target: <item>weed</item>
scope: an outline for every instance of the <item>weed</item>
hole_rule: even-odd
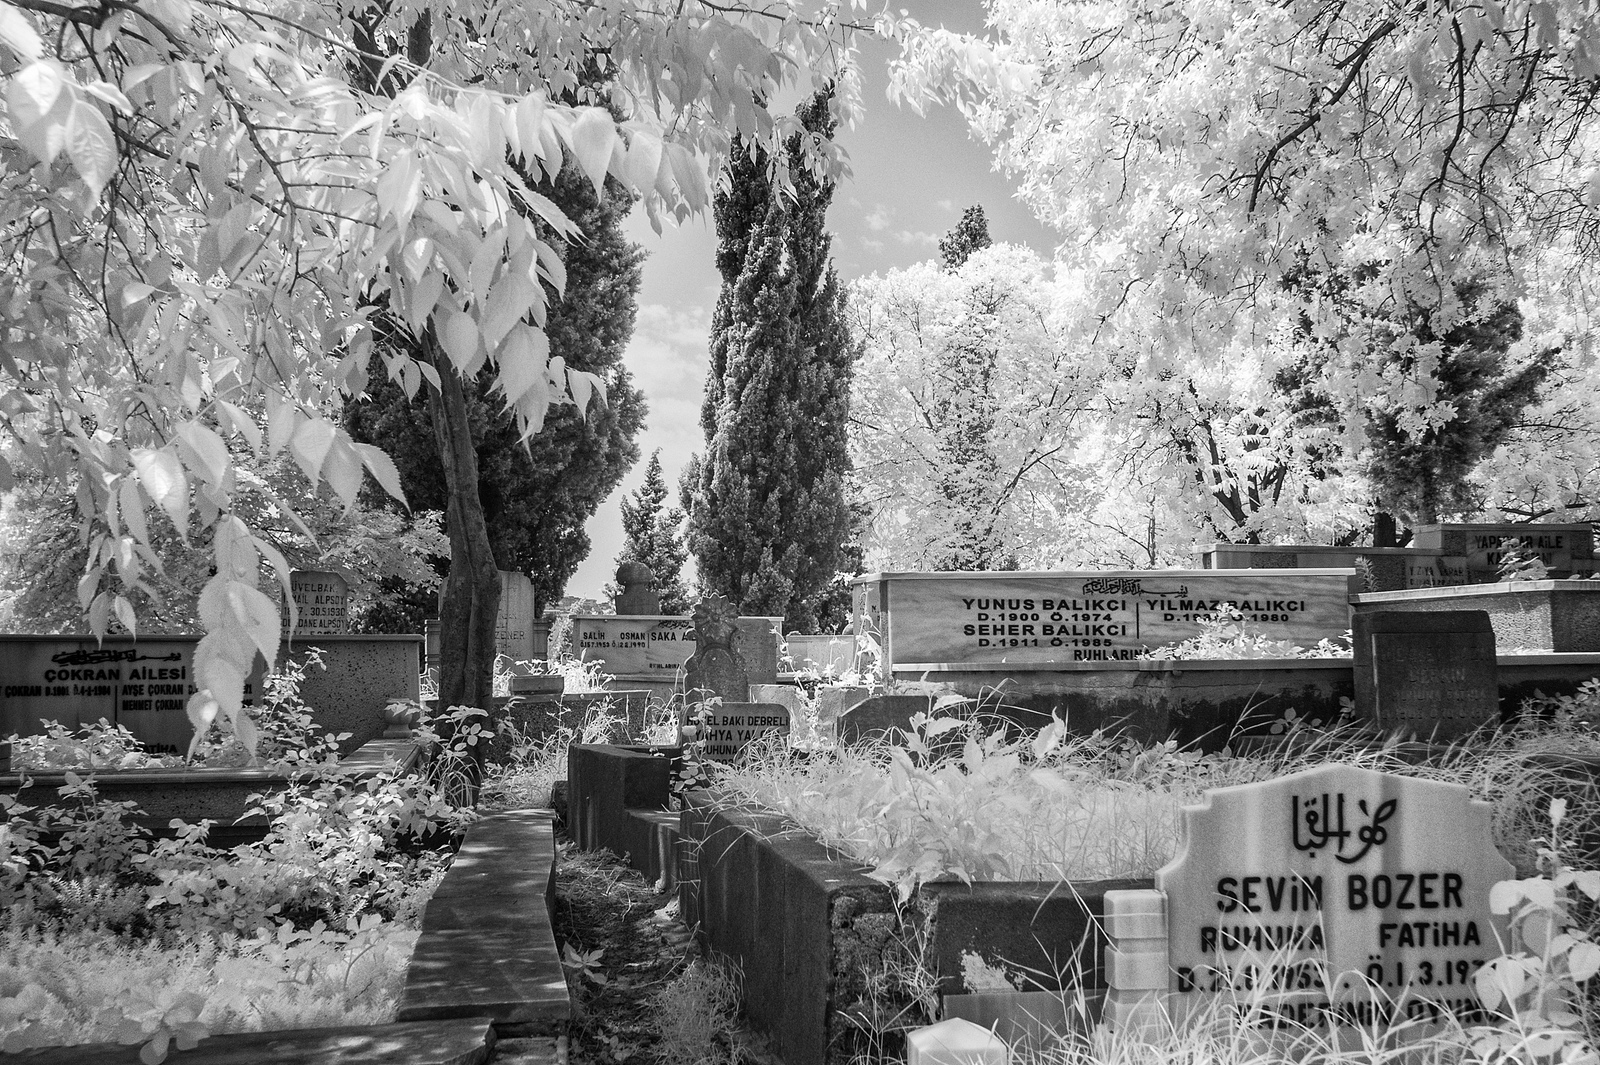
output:
[[[734,1065],[740,1058],[735,1037],[740,996],[738,974],[725,963],[696,960],[653,996],[651,1003],[652,1024],[657,1038],[656,1056],[661,1065]]]

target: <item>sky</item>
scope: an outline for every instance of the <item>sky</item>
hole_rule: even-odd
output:
[[[874,40],[861,51],[863,118],[835,137],[848,154],[854,176],[839,182],[828,217],[835,266],[843,283],[938,257],[937,241],[957,224],[967,206],[982,204],[994,242],[1027,244],[1049,259],[1056,241],[1014,197],[1015,184],[994,170],[991,150],[968,133],[966,122],[954,108],[931,108],[924,117],[888,101],[886,64],[894,48]],[[721,282],[714,266],[715,232],[710,213],[656,236],[642,210],[634,210],[627,225],[628,236],[647,250],[635,331],[623,359],[650,406],[646,426],[637,439],[642,458],[586,525],[593,549],[567,585],[567,594],[597,599],[614,574],[623,539],[619,501],[641,485],[649,455],[659,447],[665,476],[672,487],[692,454],[706,449],[698,419],[708,363],[709,323]],[[982,33],[982,9],[977,0],[902,0],[906,10],[924,26],[943,26],[957,32]]]

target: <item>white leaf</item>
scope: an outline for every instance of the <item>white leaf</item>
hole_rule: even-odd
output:
[[[124,597],[119,595],[114,598],[113,606],[114,612],[120,624],[132,635],[137,635],[137,629],[135,613],[131,603]]]
[[[1600,972],[1600,947],[1588,942],[1578,942],[1573,945],[1567,957],[1570,974],[1575,981],[1582,982]]]
[[[100,193],[115,171],[117,158],[113,135],[108,122],[99,109],[84,101],[77,101],[72,104],[67,117],[65,132],[65,148],[75,168],[94,198],[98,198]]]
[[[198,467],[210,483],[221,487],[231,466],[231,460],[225,443],[217,433],[197,421],[191,420],[179,426],[176,432],[178,437],[190,450],[195,461],[190,463],[191,468]]]
[[[134,467],[142,487],[154,502],[165,511],[181,535],[186,535],[189,504],[187,477],[177,456],[168,450],[134,449],[131,454]]]
[[[569,390],[580,413],[586,413],[591,399],[602,406],[606,406],[606,390],[604,380],[592,372],[567,368]]]
[[[438,330],[439,341],[454,365],[463,371],[477,358],[479,350],[479,333],[477,325],[469,314],[462,312],[451,312]]]
[[[266,393],[266,401],[268,420],[268,457],[275,457],[291,440],[298,426],[300,415],[293,401],[276,390],[268,389]]]
[[[40,59],[12,75],[6,96],[9,117],[16,137],[28,151],[48,166],[65,144],[65,124],[71,96],[63,93],[69,77],[59,63],[51,59]]]
[[[363,464],[360,457],[345,434],[336,432],[323,465],[323,474],[334,493],[345,505],[347,511],[354,507],[361,485],[363,474]]]
[[[0,44],[5,44],[21,61],[30,63],[40,58],[43,53],[43,42],[27,17],[16,7],[0,0]]]
[[[275,661],[278,649],[280,620],[276,604],[256,587],[244,581],[230,581],[227,587],[227,595],[236,623],[249,637],[252,644],[269,663]]]
[[[368,470],[379,484],[389,495],[403,504],[406,502],[398,471],[393,461],[382,449],[369,444],[355,443],[354,447]]]
[[[290,452],[312,485],[319,483],[322,467],[335,436],[335,427],[325,419],[317,418],[304,421],[296,431],[290,443]]]
[[[124,114],[131,115],[135,111],[131,102],[119,87],[102,80],[96,80],[83,85],[84,90],[91,95],[102,100]]]
[[[582,108],[569,134],[568,142],[581,168],[595,186],[597,197],[603,198],[603,185],[612,154],[618,142],[615,124],[609,112],[602,107]]]

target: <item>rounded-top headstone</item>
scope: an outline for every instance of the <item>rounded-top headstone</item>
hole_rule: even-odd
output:
[[[660,613],[659,597],[655,589],[655,575],[647,565],[636,561],[627,561],[620,565],[616,573],[616,581],[621,589],[615,600],[615,610],[618,615],[654,615]]]

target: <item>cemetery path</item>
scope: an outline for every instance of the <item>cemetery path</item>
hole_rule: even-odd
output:
[[[768,1063],[779,1065],[757,1037],[742,1027],[690,1058],[661,1043],[659,1019],[664,1009],[656,997],[702,955],[701,949],[678,916],[675,891],[660,892],[610,852],[581,852],[560,835],[552,923],[563,953],[573,1009],[568,1056],[569,1065],[687,1065],[688,1061]]]

